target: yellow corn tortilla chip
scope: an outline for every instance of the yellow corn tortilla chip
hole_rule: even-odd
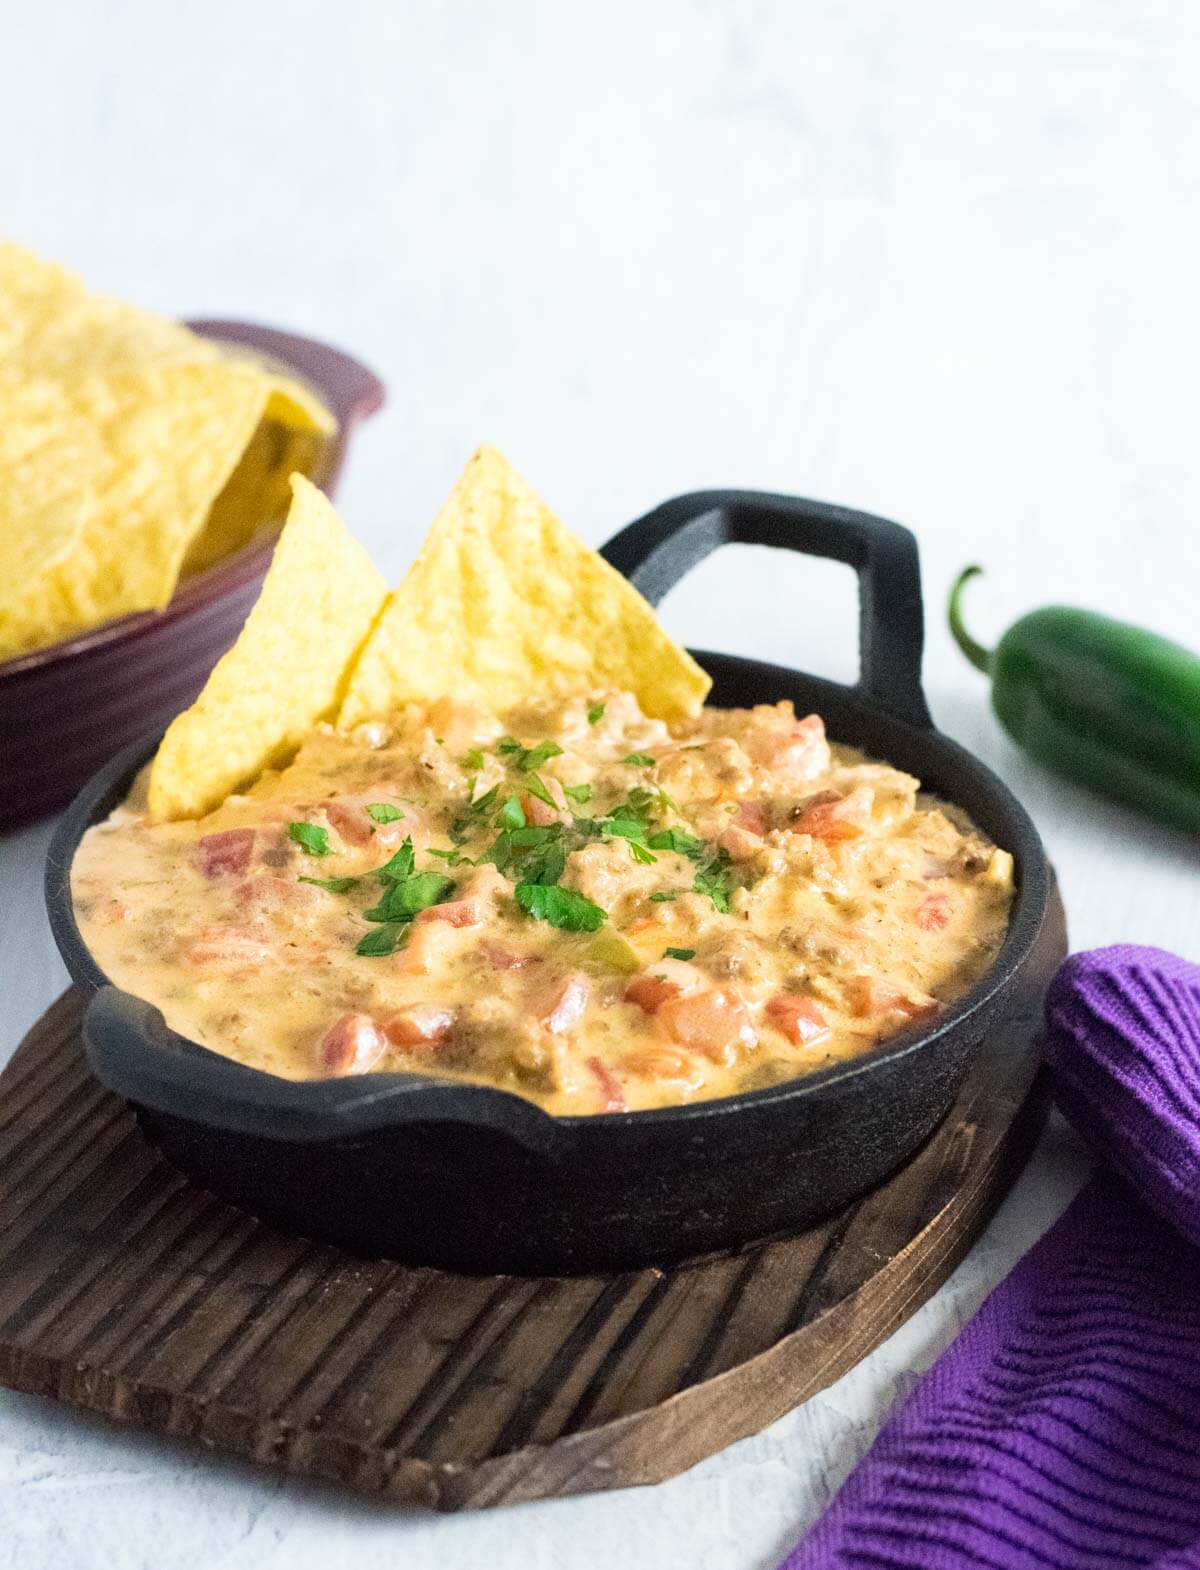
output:
[[[89,472],[75,470],[75,479],[91,498],[78,538],[47,575],[53,603],[38,641],[47,644],[96,624],[138,611],[162,609],[172,598],[185,556],[257,426],[267,395],[263,382],[236,367],[219,363],[160,365],[62,384],[74,412],[88,424],[99,442],[100,457]],[[10,504],[18,517],[22,506],[16,497]]]
[[[90,294],[79,278],[11,243],[0,244],[0,360],[8,369],[49,376],[75,376],[84,371],[97,374],[161,364],[234,362],[261,378],[269,391],[265,417],[300,430],[332,434],[338,426],[332,414],[308,387],[239,344],[224,344],[197,334],[180,323],[111,298]]]
[[[44,627],[64,615],[61,594],[54,581],[55,568],[75,549],[94,501],[93,478],[103,466],[103,448],[92,426],[73,409],[59,384],[47,381],[11,380],[0,371],[0,659],[13,657],[44,642]]]
[[[386,584],[363,548],[349,535],[324,495],[300,475],[292,480],[293,501],[261,593],[232,649],[218,662],[196,702],[169,726],[151,767],[149,807],[156,818],[196,817],[207,813],[265,769],[286,763],[312,725],[335,714],[344,696],[347,673],[386,595]]]
[[[236,552],[258,536],[277,531],[287,513],[292,494],[290,480],[293,473],[300,473],[322,487],[330,472],[333,449],[327,438],[315,430],[277,423],[267,416],[261,421],[229,480],[214,502],[200,534],[195,539],[181,568],[184,576],[196,573]]]
[[[650,606],[621,575],[568,531],[494,448],[478,448],[431,530],[413,567],[389,600],[353,672],[338,724],[345,728],[408,701],[453,694],[469,696],[501,710],[533,695],[564,694],[605,686],[634,691],[646,713],[669,721],[697,712],[712,682],[694,660],[668,637]]]

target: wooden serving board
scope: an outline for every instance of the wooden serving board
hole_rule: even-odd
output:
[[[854,1366],[935,1291],[970,1248],[1029,1153],[1046,1112],[1035,1043],[1044,987],[1066,949],[1063,910],[1056,901],[1015,1013],[988,1036],[950,1115],[918,1155],[888,1182],[823,1225],[794,1236],[671,1267],[575,1279],[475,1278],[350,1258],[334,1249],[276,1233],[189,1183],[145,1142],[129,1109],[90,1078],[78,1034],[84,998],[70,990],[31,1031],[0,1079],[0,1382],[297,1471],[449,1510],[655,1482],[774,1420]]]

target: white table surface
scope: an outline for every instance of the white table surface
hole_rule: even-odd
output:
[[[1195,845],[1060,782],[1016,752],[987,710],[985,683],[954,652],[940,619],[948,579],[970,557],[990,567],[970,606],[980,636],[991,637],[1024,608],[1058,597],[1098,607],[1196,643],[1198,449],[1195,437],[1200,123],[1193,110],[1200,16],[1167,0],[932,0],[563,4],[257,4],[77,3],[0,8],[0,219],[15,237],[82,270],[96,285],[173,313],[232,315],[295,326],[355,349],[389,380],[389,409],[361,436],[340,497],[345,518],[396,577],[476,440],[495,440],[591,542],[670,494],[707,485],[740,485],[820,496],[896,516],[920,535],[929,609],[927,686],[937,721],[1007,778],[1035,815],[1060,870],[1077,946],[1136,939],[1197,953],[1200,892]],[[512,1569],[771,1566],[821,1509],[886,1412],[1071,1196],[1087,1169],[1079,1144],[1056,1122],[1012,1197],[951,1283],[859,1369],[765,1432],[657,1488],[447,1519],[371,1503],[0,1391],[0,1570],[299,1570],[312,1566]],[[852,675],[853,584],[845,570],[749,551],[714,558],[666,603],[667,624],[689,641]],[[50,824],[0,840],[0,1060],[64,984],[40,907],[39,870]]]

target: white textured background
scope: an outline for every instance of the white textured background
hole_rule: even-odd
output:
[[[990,567],[970,607],[983,637],[1032,604],[1066,597],[1198,642],[1197,415],[1200,10],[1179,0],[884,0],[440,4],[114,0],[32,5],[0,0],[0,228],[111,290],[167,312],[255,317],[332,339],[367,358],[390,384],[389,408],[360,436],[341,497],[344,516],[395,577],[477,439],[497,441],[585,537],[596,542],[664,496],[710,484],[813,494],[895,516],[920,534],[930,615],[927,685],[938,722],[997,767],[1033,809],[1061,870],[1078,945],[1130,938],[1200,952],[1196,847],[1054,781],[1006,742],[941,626],[941,600],[954,569],[974,557]],[[452,1520],[381,1508],[0,1393],[0,1570],[295,1570],[323,1566],[549,1570],[689,1563],[701,1570],[771,1565],[819,1509],[886,1409],[1062,1204],[1084,1168],[1078,1148],[1058,1127],[990,1233],[941,1295],[857,1372],[772,1429],[661,1488]],[[708,564],[666,606],[671,629],[693,641],[851,674],[852,594],[844,573],[746,551]],[[0,841],[0,1059],[61,986],[36,887],[46,828]]]

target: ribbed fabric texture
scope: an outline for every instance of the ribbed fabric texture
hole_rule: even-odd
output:
[[[1047,998],[1048,1051],[1060,1104],[1108,1164],[996,1291],[884,1429],[812,1534],[787,1559],[784,1570],[1049,1567],[1053,1570],[1200,1569],[1200,969],[1162,951],[1123,947],[1072,957],[1061,970]]]

